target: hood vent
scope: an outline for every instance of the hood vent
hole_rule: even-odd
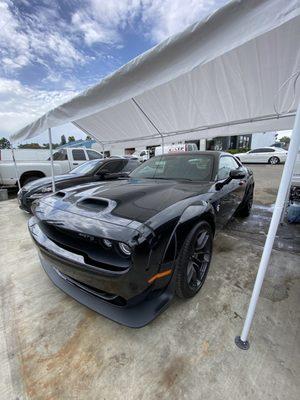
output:
[[[55,196],[58,197],[62,198],[65,197],[66,193],[61,191],[59,191],[55,193]]]
[[[103,199],[93,198],[85,198],[77,203],[77,205],[78,207],[93,211],[98,212],[102,211],[108,207],[109,203]]]

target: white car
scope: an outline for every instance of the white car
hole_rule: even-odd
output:
[[[285,162],[287,155],[287,150],[275,147],[264,147],[260,148],[254,149],[245,153],[241,153],[235,154],[235,157],[239,159],[243,163],[268,163],[273,165]]]

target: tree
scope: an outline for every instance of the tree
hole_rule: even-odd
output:
[[[74,142],[75,141],[75,137],[73,136],[69,136],[68,139],[69,144],[70,142]]]
[[[91,136],[89,135],[87,135],[86,138],[86,140],[92,140]]]
[[[66,139],[65,135],[62,135],[61,138],[61,142],[60,143],[61,145],[65,145],[66,143]]]
[[[0,140],[0,149],[10,149],[10,144],[9,140],[4,137],[3,136]]]
[[[18,148],[23,149],[42,149],[42,145],[41,147],[38,143],[29,143],[27,144],[20,144],[18,147]]]
[[[290,142],[290,137],[286,136],[284,136],[278,140],[280,141],[278,142],[285,143],[283,144],[288,145]]]

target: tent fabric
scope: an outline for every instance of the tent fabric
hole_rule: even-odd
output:
[[[11,136],[12,141],[33,138],[49,128],[72,122],[103,143],[132,140],[158,136],[158,132],[166,136],[175,135],[179,138],[188,132],[198,138],[281,129],[290,129],[293,123],[296,105],[300,99],[299,93],[300,81],[294,86],[293,80],[286,81],[300,70],[300,0],[242,0],[231,2],[202,21],[190,26],[184,31],[166,40],[130,62],[86,91],[54,109]]]

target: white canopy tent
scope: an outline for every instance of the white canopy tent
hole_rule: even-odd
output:
[[[231,2],[202,21],[188,27],[185,31],[170,38],[133,60],[91,88],[47,113],[11,136],[12,142],[34,137],[48,129],[51,137],[51,128],[70,122],[98,140],[101,144],[157,137],[176,137],[181,141],[188,132],[190,137],[205,138],[262,131],[289,129],[293,126],[300,95],[297,85],[300,67],[300,0],[242,0]],[[242,338],[238,344],[247,348],[247,338],[255,307],[278,225],[276,210],[283,206],[287,187],[294,163],[300,140],[300,127],[295,127],[288,156],[271,225],[272,233],[267,236],[266,247],[270,250],[259,270],[263,272],[258,294],[251,302],[251,311],[246,320],[247,329],[243,331]]]

